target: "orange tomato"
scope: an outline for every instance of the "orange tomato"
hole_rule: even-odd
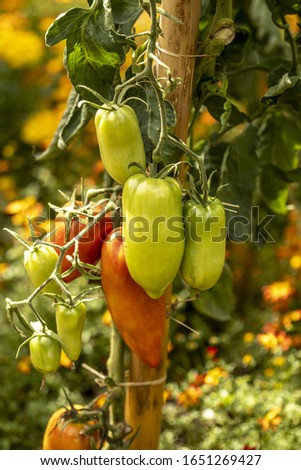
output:
[[[82,422],[78,422],[71,420],[76,417],[76,413],[83,409],[83,405],[75,404],[73,411],[70,406],[56,410],[52,415],[49,420],[46,427],[43,438],[43,450],[92,450],[91,441],[91,437],[95,439],[96,447],[99,440],[99,431],[94,432],[92,436],[82,433],[89,426],[96,423],[94,421]]]

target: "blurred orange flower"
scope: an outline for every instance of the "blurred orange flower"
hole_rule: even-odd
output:
[[[278,415],[282,412],[282,408],[278,406],[277,406],[273,408],[264,416],[264,417],[258,420],[260,425],[261,425],[262,430],[265,432],[270,429],[274,429],[279,425],[282,420],[281,416]]]
[[[31,360],[29,355],[27,355],[18,360],[17,367],[18,371],[24,374],[29,374],[31,370]]]
[[[198,403],[201,396],[203,392],[200,388],[189,386],[188,388],[180,393],[177,399],[178,404],[186,407],[190,407],[195,405]]]
[[[291,284],[290,280],[287,280],[283,281],[278,281],[273,283],[269,285],[267,285],[262,288],[263,296],[265,300],[272,303],[281,300],[285,300],[294,295],[295,293],[295,289]]]

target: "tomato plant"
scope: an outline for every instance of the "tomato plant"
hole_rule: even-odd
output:
[[[222,272],[224,265],[226,241],[226,228],[225,211],[220,200],[216,198],[207,201],[207,203],[199,203],[192,200],[187,201],[184,206],[185,230],[186,234],[184,255],[181,264],[180,271],[183,278],[192,288],[203,290],[208,289],[216,283]]]
[[[128,178],[123,191],[123,209],[124,219],[123,230],[125,241],[125,257],[127,266],[132,277],[153,299],[161,297],[168,285],[172,283],[178,272],[184,250],[184,238],[182,208],[182,196],[180,186],[174,178],[168,177],[163,179],[148,177],[138,174]]]
[[[146,157],[142,138],[137,117],[133,108],[127,105],[123,105],[112,109],[101,108],[96,112],[95,119],[96,132],[102,161],[106,170],[113,179],[123,185],[130,175],[142,171],[138,166],[128,166],[134,162],[139,164],[144,170],[146,166]]]
[[[80,417],[83,406],[79,404],[75,404],[72,408],[70,406],[56,410],[50,417],[45,430],[43,438],[43,450],[90,450],[96,447],[99,437],[99,432],[96,431],[90,435],[85,433],[89,427],[96,423],[93,421],[80,422]]]
[[[150,298],[144,290],[132,278],[128,270],[125,259],[124,246],[120,228],[116,228],[105,241],[102,248],[101,284],[107,299],[108,307],[114,321],[123,339],[130,349],[145,363],[152,367],[157,367],[161,360],[164,335],[164,329],[166,317],[166,309],[164,295],[157,299]]]
[[[77,361],[82,349],[82,333],[86,318],[86,308],[83,302],[73,305],[58,303],[56,305],[56,314],[55,312],[56,320],[57,332],[63,344],[63,348],[67,356],[73,361]]]

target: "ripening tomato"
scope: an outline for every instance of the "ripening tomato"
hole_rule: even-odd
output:
[[[113,228],[113,222],[111,214],[106,214],[84,235],[79,239],[78,248],[78,256],[80,261],[86,264],[94,265],[99,261],[101,254],[101,249],[103,241]],[[60,246],[64,246],[69,241],[75,238],[86,226],[91,219],[87,216],[74,216],[71,221],[69,233],[67,233],[68,229],[68,218],[66,213],[62,213],[57,215],[55,222],[55,231],[48,236],[47,240]],[[72,262],[69,257],[73,258],[75,246],[74,243],[64,254],[61,265],[61,270],[62,274],[69,270],[72,266]],[[62,276],[63,281],[68,283],[79,277],[81,273],[78,269],[74,269],[71,273],[66,276]],[[103,202],[93,207],[93,215],[95,216],[104,209],[107,203]],[[80,209],[81,203],[76,203],[75,208]],[[57,253],[60,254],[60,250],[56,248]],[[68,203],[63,207],[69,207]]]
[[[83,406],[79,404],[75,404],[73,409],[69,406],[65,408],[60,408],[53,413],[48,422],[43,437],[43,450],[92,450],[92,444],[91,440],[94,440],[96,447],[99,441],[99,431],[95,431],[91,436],[83,433],[87,428],[96,422],[92,420],[85,422],[80,422],[75,420],[80,414],[80,410],[82,410]]]
[[[104,291],[108,305],[109,310],[115,324],[127,346],[146,364],[151,367],[157,367],[160,363],[164,338],[164,330],[166,319],[166,308],[164,295],[157,299],[150,298],[143,288],[138,285],[131,277],[125,261],[124,246],[120,228],[116,228],[105,241],[102,248],[101,275],[102,287]]]

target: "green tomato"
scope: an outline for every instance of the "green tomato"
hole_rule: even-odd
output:
[[[123,232],[125,243],[125,257],[127,266],[131,276],[147,293],[150,297],[155,299],[161,297],[168,285],[172,283],[178,272],[184,250],[184,232],[182,208],[182,198],[181,189],[175,178],[167,177],[163,179],[149,177],[139,174],[129,177],[124,187],[122,200],[123,204]]]
[[[34,335],[30,341],[29,345],[31,361],[34,368],[43,374],[43,375],[55,372],[58,368],[60,364],[61,346],[59,342],[53,338],[46,334],[40,333]]]
[[[47,280],[52,273],[58,261],[59,257],[54,248],[47,245],[39,244],[33,246],[28,250],[24,251],[24,266],[29,277],[32,283],[35,288],[39,287],[43,282]],[[42,290],[43,292],[54,293],[60,293],[60,288],[55,281],[50,281]]]
[[[146,167],[146,159],[142,137],[137,117],[133,109],[127,105],[123,105],[117,108],[100,109],[96,112],[95,121],[96,133],[100,151],[101,158],[105,168],[109,175],[120,184],[124,185],[129,176],[142,171],[136,166],[128,167],[130,163],[135,162],[139,164],[144,168]]]
[[[222,204],[220,200],[215,198],[206,205],[199,204],[191,200],[184,204],[185,231],[186,235],[185,248],[184,254],[181,265],[180,272],[184,280],[193,288],[203,290],[208,289],[216,283],[222,272],[224,264],[226,239],[226,229],[225,212]]]
[[[73,361],[77,361],[82,349],[82,333],[86,318],[86,308],[84,303],[79,303],[73,306],[65,304],[56,304],[56,322],[58,335],[62,341],[63,348],[67,356]]]

